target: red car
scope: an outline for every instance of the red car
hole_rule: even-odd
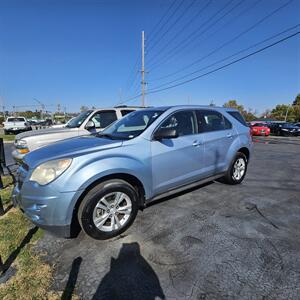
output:
[[[252,126],[250,127],[251,131],[251,135],[254,136],[260,136],[258,135],[269,136],[270,134],[270,129],[266,124],[262,123],[255,123],[250,125]]]

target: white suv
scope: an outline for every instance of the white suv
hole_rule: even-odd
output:
[[[141,108],[137,107],[118,106],[120,107],[90,110],[81,113],[73,119],[63,128],[50,128],[17,134],[15,141],[15,149],[12,153],[13,158],[18,162],[21,162],[24,156],[29,152],[42,147],[58,141],[74,137],[96,133],[102,130],[115,121],[121,118],[127,114]]]

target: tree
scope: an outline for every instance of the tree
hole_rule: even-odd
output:
[[[300,105],[300,94],[298,94],[295,98],[295,100],[293,102],[293,106]]]
[[[234,108],[240,111],[240,112],[243,116],[247,122],[249,122],[257,119],[256,115],[256,112],[249,108],[248,110],[245,110],[243,105],[238,104],[236,100],[230,100],[226,102],[225,102],[223,106],[224,107],[230,108]]]
[[[278,104],[271,112],[271,117],[276,120],[283,121],[285,121],[285,117],[288,122],[294,122],[296,118],[295,115],[295,110],[293,106],[284,104]]]
[[[238,109],[242,114],[244,110],[244,109],[243,105],[241,105],[237,104],[237,101],[235,100],[230,100],[226,102],[225,102],[223,106],[223,107],[232,108]]]
[[[292,105],[293,107],[295,117],[295,121],[298,122],[300,122],[300,94],[298,94],[295,98],[295,100],[294,100]]]

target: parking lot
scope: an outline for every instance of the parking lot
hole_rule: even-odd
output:
[[[54,237],[47,233],[39,242],[35,250],[46,252],[45,260],[55,266],[53,289],[64,290],[64,295],[69,295],[73,292],[84,299],[255,299],[298,299],[300,292],[300,161],[300,138],[262,138],[255,138],[254,152],[245,181],[240,186],[230,186],[217,182],[212,182],[200,187],[153,204],[139,214],[133,226],[120,237],[106,241],[98,241],[90,239],[82,233],[75,239],[66,240]]]

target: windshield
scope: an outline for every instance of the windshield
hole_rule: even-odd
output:
[[[116,139],[131,139],[139,135],[157,119],[163,112],[158,110],[139,110],[134,112],[130,113],[118,121],[114,123],[97,135],[100,137],[106,137]]]
[[[69,128],[77,128],[81,126],[81,125],[85,120],[92,112],[91,109],[90,111],[86,111],[81,113],[76,117],[72,119],[67,123],[66,127]]]
[[[11,122],[23,122],[26,120],[24,118],[18,117],[20,118],[17,117],[15,118],[8,118],[8,120],[6,121]]]

